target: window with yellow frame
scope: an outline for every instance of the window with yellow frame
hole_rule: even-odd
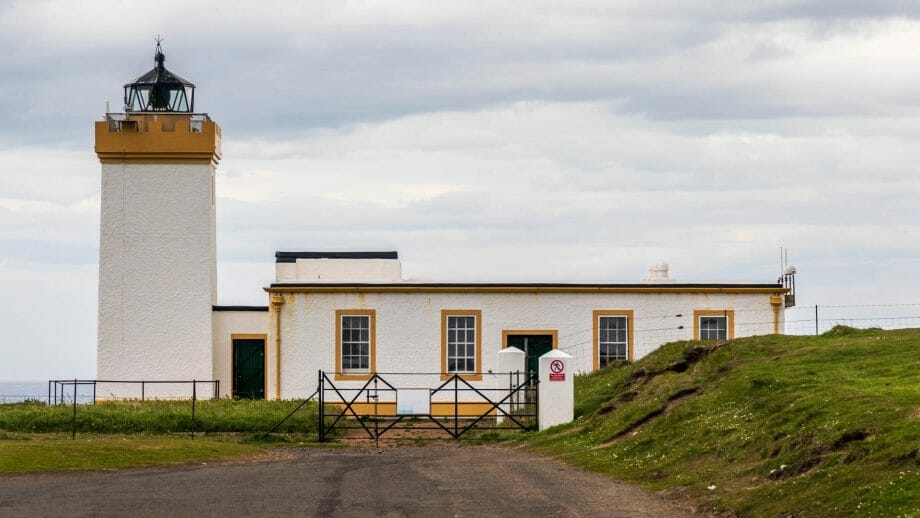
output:
[[[734,338],[734,311],[725,309],[694,310],[694,339],[699,340],[729,340]]]
[[[481,380],[482,316],[481,310],[441,310],[441,329],[442,337],[441,364],[442,380],[459,373],[466,380]]]
[[[364,380],[369,378],[376,369],[375,351],[376,311],[371,309],[356,309],[352,310],[336,310],[336,380]]]
[[[615,361],[632,361],[634,357],[634,310],[621,309],[593,310],[593,366],[595,370],[606,366]]]

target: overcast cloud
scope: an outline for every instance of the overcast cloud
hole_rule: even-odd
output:
[[[218,179],[219,298],[222,304],[265,304],[261,287],[272,281],[274,250],[399,249],[407,277],[452,280],[574,280],[637,281],[650,263],[665,260],[678,280],[772,282],[777,276],[779,246],[786,245],[799,272],[799,304],[917,303],[920,286],[920,182],[916,164],[920,162],[920,3],[903,1],[649,2],[196,2],[163,0],[154,3],[70,1],[0,2],[0,209],[0,381],[94,376],[100,167],[93,152],[92,127],[108,100],[113,110],[121,107],[122,85],[151,68],[155,34],[163,35],[167,67],[197,84],[196,106],[223,126],[223,156]]]

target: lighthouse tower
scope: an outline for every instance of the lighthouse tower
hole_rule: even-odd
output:
[[[212,380],[212,306],[216,300],[215,169],[220,157],[220,128],[206,114],[194,113],[194,85],[165,68],[165,55],[157,42],[153,69],[124,86],[124,113],[106,113],[105,120],[95,123],[95,150],[101,163],[101,227],[99,285],[97,375],[98,380]],[[191,397],[191,385],[161,384],[145,387],[147,397]],[[126,384],[107,384],[98,388],[101,397],[140,397],[140,387]],[[210,396],[211,386],[199,385],[198,396]]]

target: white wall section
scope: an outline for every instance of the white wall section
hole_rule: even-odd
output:
[[[138,164],[102,163],[102,183],[97,378],[127,380],[210,379],[212,375],[211,307],[216,299],[215,216],[211,193],[213,166],[201,164]],[[157,393],[160,397],[188,397],[188,390],[162,386]]]

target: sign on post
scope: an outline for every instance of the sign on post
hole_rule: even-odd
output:
[[[565,381],[565,363],[561,360],[556,359],[550,362],[550,368],[549,381]]]
[[[553,426],[570,422],[574,419],[574,381],[571,371],[574,366],[574,357],[566,353],[554,349],[539,358],[539,376],[540,382],[538,386],[539,410],[539,429],[543,430]]]

